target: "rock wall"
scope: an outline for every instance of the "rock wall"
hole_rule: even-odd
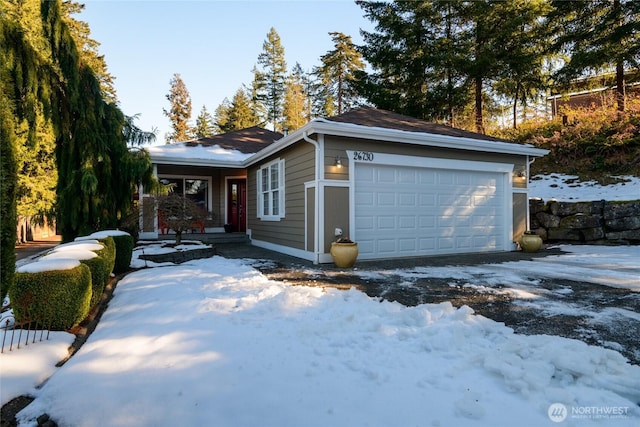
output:
[[[562,242],[602,244],[640,244],[640,200],[621,202],[596,201],[588,202],[566,202],[550,201],[546,203],[540,199],[530,199],[530,229],[540,235],[544,241],[553,242]]]

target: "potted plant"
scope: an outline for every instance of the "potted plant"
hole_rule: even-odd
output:
[[[533,231],[524,231],[524,233],[519,240],[520,246],[524,252],[530,253],[537,252],[541,248],[542,244],[542,238]]]
[[[351,268],[355,264],[358,254],[358,250],[357,243],[353,242],[347,237],[342,237],[331,244],[331,248],[330,253],[336,266],[342,268]]]

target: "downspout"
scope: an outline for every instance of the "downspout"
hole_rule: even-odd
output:
[[[313,264],[319,264],[320,246],[319,238],[320,234],[319,229],[320,220],[320,185],[322,164],[322,160],[320,157],[320,146],[318,142],[310,138],[307,131],[305,130],[302,135],[303,140],[311,144],[315,147],[315,183],[316,185],[314,193],[314,203],[315,207],[314,218],[314,247]]]

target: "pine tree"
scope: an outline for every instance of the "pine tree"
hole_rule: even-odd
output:
[[[303,78],[304,72],[299,64],[297,63],[287,80],[285,97],[283,106],[284,124],[284,128],[288,131],[292,131],[301,127],[310,120],[307,110],[307,98]]]
[[[191,98],[186,86],[180,75],[175,73],[170,82],[170,91],[165,97],[169,101],[171,106],[169,110],[163,109],[164,114],[170,119],[173,132],[167,136],[167,143],[186,141],[191,139],[189,122],[192,112]]]
[[[355,86],[356,75],[360,72],[364,70],[365,66],[360,53],[352,42],[351,37],[339,32],[331,32],[330,35],[334,44],[334,49],[321,57],[322,65],[318,68],[318,73],[322,81],[337,104],[335,109],[339,115],[360,103]]]
[[[211,136],[215,133],[214,130],[214,123],[213,118],[204,105],[203,106],[196,120],[196,125],[193,131],[195,138],[203,138]]]
[[[226,127],[226,131],[237,130],[259,125],[261,120],[257,117],[251,107],[251,100],[243,88],[239,88],[234,96],[228,111],[228,123]]]
[[[461,114],[469,103],[469,78],[462,72],[463,57],[465,53],[464,39],[460,36],[461,20],[459,2],[437,1],[403,2],[377,2],[355,1],[365,12],[365,17],[376,23],[376,31],[363,33],[365,45],[360,48],[364,58],[373,68],[372,72],[358,78],[358,92],[370,102],[382,108],[424,119],[435,121],[445,121],[453,125],[456,115]]]
[[[640,2],[631,0],[583,0],[570,2],[552,1],[553,10],[548,17],[557,37],[553,46],[554,51],[569,54],[569,59],[556,75],[556,79],[565,83],[586,73],[614,69],[616,76],[617,98],[618,111],[625,111],[625,69],[638,67],[640,60]]]
[[[284,47],[282,46],[280,37],[274,28],[272,27],[267,35],[267,39],[263,42],[263,50],[258,57],[258,64],[260,64],[264,72],[255,75],[259,78],[260,93],[264,100],[264,106],[267,112],[268,121],[272,124],[273,130],[278,131],[282,130],[283,112],[283,104],[286,87],[287,68],[285,58]]]
[[[229,99],[225,97],[220,105],[216,109],[214,113],[214,119],[213,123],[214,127],[214,133],[218,134],[226,132],[228,126],[229,120],[229,110],[231,106]]]
[[[528,101],[538,99],[549,85],[550,75],[546,67],[549,58],[547,50],[550,37],[549,27],[541,18],[549,12],[549,2],[544,0],[525,2],[510,2],[504,5],[509,9],[505,13],[511,15],[514,19],[504,20],[497,43],[501,45],[505,53],[500,59],[502,66],[493,83],[493,88],[498,95],[502,95],[512,100],[512,115],[513,129],[517,128],[517,119],[518,105],[521,104],[525,113]]]

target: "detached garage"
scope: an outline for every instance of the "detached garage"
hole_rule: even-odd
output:
[[[527,178],[530,162],[548,152],[529,145],[522,145],[475,133],[427,122],[387,111],[364,107],[327,119],[316,119],[257,153],[247,161],[248,211],[256,213],[248,218],[248,233],[253,244],[321,263],[331,262],[330,247],[339,232],[358,243],[359,260],[370,260],[458,253],[505,251],[513,250],[515,240],[526,230],[528,222]],[[265,215],[267,195],[278,211],[278,216]],[[277,165],[277,174],[271,170]]]

